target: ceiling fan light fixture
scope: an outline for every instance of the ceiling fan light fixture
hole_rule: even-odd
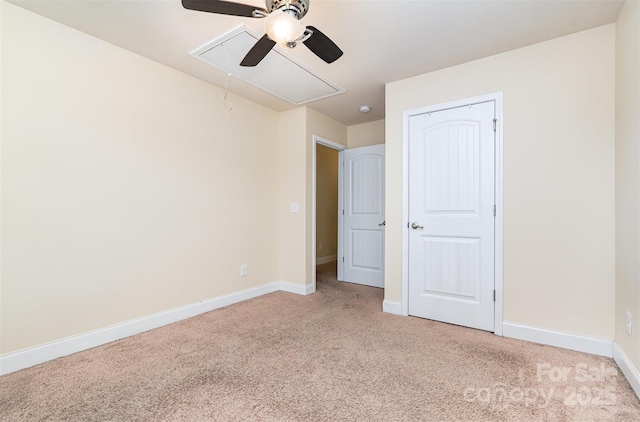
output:
[[[253,67],[257,65],[266,57],[276,44],[292,49],[301,42],[314,54],[327,63],[332,63],[343,55],[342,50],[328,37],[314,26],[304,26],[298,22],[307,13],[310,0],[265,0],[266,9],[226,0],[182,0],[184,9],[234,16],[257,18],[265,18],[265,32],[247,53],[239,65],[243,67]]]
[[[282,10],[277,10],[268,15],[265,21],[265,31],[270,39],[281,45],[286,45],[295,41],[301,38],[305,31],[305,27],[299,23],[297,19],[289,13]]]

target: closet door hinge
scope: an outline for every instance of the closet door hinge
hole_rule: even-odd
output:
[[[497,214],[497,207],[494,203],[493,210],[493,212],[494,218]]]
[[[495,303],[496,299],[496,290],[493,290],[493,300]]]
[[[497,130],[497,119],[494,118],[493,121],[493,129],[495,133]]]

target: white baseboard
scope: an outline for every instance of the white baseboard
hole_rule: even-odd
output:
[[[384,300],[383,303],[383,312],[384,312],[397,315],[402,315],[401,310],[401,303],[399,302]]]
[[[327,263],[337,261],[337,255],[330,255],[332,256],[328,256],[316,259],[316,265],[324,264]]]
[[[313,285],[301,285],[285,282],[274,282],[269,284],[249,289],[212,299],[151,315],[130,321],[81,334],[22,350],[0,356],[0,375],[7,374],[61,357],[85,350],[150,330],[217,309],[266,294],[281,290],[302,295],[307,295],[316,291]]]
[[[550,330],[542,328],[523,325],[507,322],[503,322],[503,336],[567,349],[608,357],[612,357],[613,351],[613,344],[612,340],[584,336],[557,331]]]
[[[613,358],[616,363],[627,380],[638,398],[640,398],[640,372],[635,367],[629,359],[626,354],[618,344],[615,340],[613,343]]]
[[[315,292],[315,285],[305,285],[297,284],[283,281],[279,281],[279,290],[283,291],[297,294],[302,295],[307,295],[311,294]]]

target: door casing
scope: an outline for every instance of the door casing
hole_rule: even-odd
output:
[[[401,252],[402,258],[402,272],[401,281],[402,285],[401,314],[408,317],[409,287],[409,233],[408,229],[409,217],[409,121],[412,116],[454,108],[483,102],[494,101],[497,120],[495,142],[495,191],[496,207],[495,230],[495,287],[496,293],[494,334],[503,336],[503,200],[503,92],[496,92],[489,94],[403,111],[402,150],[402,248]]]
[[[339,151],[339,166],[338,189],[339,193],[338,198],[338,208],[342,210],[342,180],[343,176],[342,171],[343,152],[347,147],[341,144],[321,137],[314,134],[312,137],[313,146],[312,150],[312,161],[313,165],[312,172],[312,218],[311,261],[310,265],[313,270],[312,280],[313,280],[312,292],[316,292],[316,274],[315,270],[316,264],[316,222],[316,205],[317,201],[316,197],[317,183],[317,162],[316,145],[319,144]],[[338,258],[340,256],[341,244],[342,220],[339,215],[338,222]],[[338,271],[341,272],[340,265],[338,265]],[[338,263],[341,261],[338,259]]]

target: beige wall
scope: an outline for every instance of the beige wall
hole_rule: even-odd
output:
[[[349,126],[348,128],[348,147],[353,148],[374,145],[385,143],[385,120],[382,119],[377,121],[355,125]]]
[[[306,165],[305,159],[306,151],[306,145],[304,141],[306,136],[306,107],[301,107],[292,110],[280,113],[278,118],[279,124],[279,202],[278,206],[279,218],[279,276],[282,281],[300,284],[305,284],[306,270],[305,266],[306,260],[306,191],[305,177]],[[299,213],[290,213],[290,204],[296,201],[299,205]]]
[[[386,88],[386,208],[387,218],[385,300],[401,301],[401,175],[402,111],[499,91],[504,94],[504,321],[603,338],[614,338],[614,140],[615,132],[614,104],[615,25],[608,25],[447,69],[388,84]]]
[[[316,148],[316,240],[316,258],[335,257],[337,253],[338,215],[338,151],[334,149],[318,144]]]
[[[4,130],[2,120],[3,112],[2,114],[3,94],[2,86],[3,76],[2,58],[3,56],[3,23],[4,9],[5,1],[0,0],[0,356],[2,353],[3,348],[2,331],[2,306],[4,294],[2,290],[2,213],[2,206],[1,208],[2,199],[2,141]]]
[[[619,344],[636,368],[640,370],[640,291],[640,83],[640,3],[636,1],[627,1],[621,11],[616,26],[616,296],[615,319],[615,340]],[[626,331],[625,311],[631,312],[634,324],[631,338]]]
[[[2,213],[1,354],[10,352],[278,280],[278,113],[232,94],[233,114],[225,110],[220,89],[4,2],[2,6]],[[248,264],[249,276],[240,278],[239,265]]]

